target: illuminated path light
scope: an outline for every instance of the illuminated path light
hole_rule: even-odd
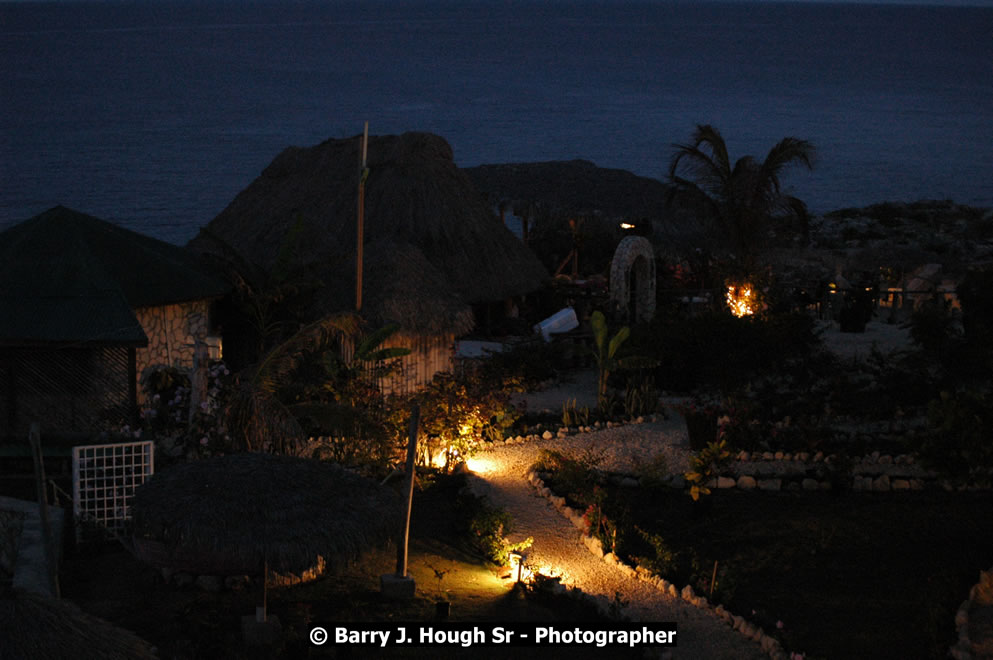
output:
[[[478,454],[466,460],[466,466],[471,472],[477,475],[483,476],[498,469],[498,463],[491,459],[489,453],[484,454]]]
[[[626,425],[593,433],[586,433],[548,440],[502,445],[489,452],[479,454],[467,463],[471,471],[470,483],[476,494],[488,496],[492,503],[505,509],[512,517],[512,529],[508,540],[513,543],[532,536],[535,543],[525,551],[524,568],[560,578],[563,585],[574,586],[593,596],[601,596],[609,602],[615,602],[615,594],[628,604],[621,611],[635,621],[670,621],[678,624],[679,640],[675,652],[676,657],[710,658],[729,660],[769,658],[758,645],[736,632],[713,613],[663,593],[654,587],[624,574],[615,566],[593,556],[583,544],[575,527],[531,487],[525,476],[543,449],[557,449],[568,454],[579,455],[591,448],[608,450],[600,467],[634,471],[635,465],[650,460],[654,455],[663,454],[672,472],[688,470],[688,450],[675,445],[685,444],[685,424],[677,414],[668,421],[650,424]]]

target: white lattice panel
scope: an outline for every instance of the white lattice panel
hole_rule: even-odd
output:
[[[126,523],[130,518],[130,507],[135,489],[154,473],[154,444],[150,441],[78,446],[73,448],[73,494],[75,521],[91,520],[116,534],[122,534]],[[77,524],[77,537],[81,530]]]

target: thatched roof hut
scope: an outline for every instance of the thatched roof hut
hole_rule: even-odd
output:
[[[335,465],[301,458],[254,453],[223,456],[177,466],[159,473],[136,490],[132,508],[136,554],[142,559],[156,565],[207,574],[261,574],[266,561],[272,570],[282,573],[302,573],[322,564],[334,571],[364,553],[368,548],[384,544],[399,527],[400,498],[390,489]]]
[[[365,236],[363,312],[373,322],[397,321],[406,330],[432,334],[440,327],[463,334],[472,326],[467,304],[505,299],[536,290],[548,275],[533,254],[508,231],[467,177],[454,163],[452,149],[443,138],[421,132],[368,138],[368,177],[365,187]],[[310,148],[288,147],[190,244],[202,252],[220,252],[217,237],[249,262],[270,271],[276,265],[282,248],[292,236],[295,264],[316,267],[327,287],[315,303],[324,313],[350,309],[354,304],[357,198],[360,170],[361,137],[330,140]]]
[[[58,206],[0,233],[0,301],[6,313],[0,317],[0,344],[12,345],[64,343],[103,343],[145,345],[148,341],[132,309],[218,297],[228,290],[228,284],[205,271],[195,254],[182,248],[148,237],[74,210]]]
[[[151,660],[157,657],[152,646],[132,633],[84,612],[71,603],[17,590],[10,590],[0,594],[0,658],[43,660],[69,658],[84,660]]]
[[[159,355],[171,353],[174,362],[181,362],[184,355],[192,362],[191,336],[198,327],[197,340],[206,338],[209,304],[230,288],[226,282],[206,270],[195,253],[59,205],[0,233],[0,436],[25,433],[31,421],[45,420],[46,431],[83,432],[131,419],[138,404],[137,378],[144,366],[164,362]],[[162,317],[174,319],[172,332]],[[194,313],[202,322],[190,323]],[[172,310],[184,310],[182,318]]]

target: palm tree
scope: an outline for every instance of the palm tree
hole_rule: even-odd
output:
[[[667,202],[689,203],[703,209],[725,234],[736,254],[747,267],[754,265],[754,259],[770,225],[784,221],[797,222],[804,233],[808,216],[806,206],[801,200],[783,193],[780,178],[787,169],[800,164],[812,170],[816,152],[811,142],[787,136],[774,146],[762,162],[749,155],[741,157],[732,165],[725,142],[719,131],[710,125],[698,125],[689,144],[673,144],[676,150],[670,165],[668,178],[671,185]]]

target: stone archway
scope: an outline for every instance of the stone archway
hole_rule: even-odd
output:
[[[651,244],[644,236],[626,236],[619,244],[611,262],[609,294],[611,302],[620,318],[633,323],[650,321],[654,314],[656,305],[656,275],[654,253]]]

